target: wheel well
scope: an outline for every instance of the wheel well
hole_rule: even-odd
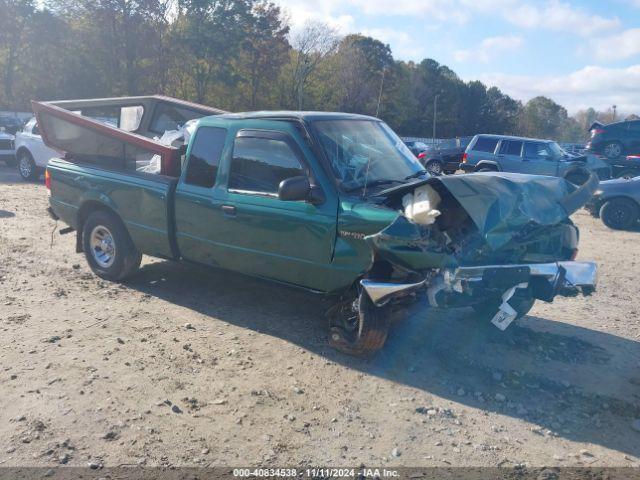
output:
[[[111,214],[120,221],[124,225],[118,214],[113,209],[101,202],[93,200],[89,200],[82,204],[77,214],[76,237],[76,252],[79,253],[83,252],[83,244],[82,233],[85,221],[86,221],[90,214],[96,211],[104,211]]]
[[[493,163],[486,161],[480,161],[476,166],[476,171],[482,168],[489,168],[496,171],[500,171],[499,167],[494,163]]]
[[[30,151],[26,147],[22,146],[17,149],[15,155],[16,155],[16,159],[20,154],[20,153],[25,152],[32,158],[33,158],[33,156]]]

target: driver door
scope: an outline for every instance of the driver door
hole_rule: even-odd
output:
[[[225,244],[225,263],[234,270],[322,291],[328,282],[337,226],[337,196],[329,191],[330,186],[321,180],[321,174],[311,152],[292,122],[253,121],[235,132],[232,151],[223,174],[226,185],[226,197],[222,204],[222,216],[217,225],[217,235]],[[303,201],[283,201],[278,198],[278,187],[281,181],[296,176],[307,176],[312,184],[321,185],[327,199],[319,206]]]
[[[558,171],[559,163],[546,143],[542,142],[525,142],[523,152],[523,166],[522,173],[541,175],[558,176]]]

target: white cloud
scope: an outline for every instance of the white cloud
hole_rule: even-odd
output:
[[[467,8],[461,8],[460,1],[442,0],[346,0],[351,6],[368,15],[418,16],[439,22],[446,21],[453,21],[457,23],[465,23],[469,17],[469,12]]]
[[[597,38],[591,41],[591,50],[598,59],[611,61],[629,58],[640,54],[640,28],[635,28],[626,30],[618,34],[602,38]]]
[[[524,4],[505,10],[504,16],[507,21],[524,28],[550,30],[578,34],[586,37],[606,31],[610,31],[620,27],[621,23],[617,17],[603,17],[599,15],[591,14],[582,9],[574,7],[568,3],[557,0],[549,0],[542,7],[538,4]]]
[[[473,49],[456,50],[453,55],[456,62],[465,62],[469,60],[487,63],[501,53],[518,50],[523,45],[523,39],[518,36],[511,35],[509,36],[499,36],[486,38],[480,43],[478,47]]]
[[[299,25],[310,19],[324,21],[346,27],[353,23],[353,16],[346,12],[351,10],[370,16],[420,17],[430,22],[443,24],[447,22],[463,24],[472,19],[477,20],[477,14],[499,16],[513,24],[523,28],[549,30],[589,36],[619,28],[622,22],[616,17],[605,17],[590,13],[565,1],[558,0],[532,1],[525,3],[519,0],[304,0],[275,0],[290,12],[294,26]],[[630,0],[639,4],[640,0]]]
[[[343,8],[345,2],[338,0],[312,0],[308,1],[292,0],[277,0],[277,4],[281,6],[286,14],[288,14],[292,25],[292,30],[295,31],[299,29],[308,21],[318,21],[326,23],[337,30],[341,34],[351,33],[355,27],[355,21],[352,15],[345,12]]]
[[[394,58],[405,59],[411,59],[422,58],[427,55],[424,44],[420,42],[415,42],[414,36],[405,31],[391,28],[366,28],[358,32],[362,34],[379,40],[384,43],[393,45],[393,52]]]
[[[480,79],[487,84],[497,86],[506,93],[522,101],[526,101],[536,96],[543,95],[551,98],[568,109],[570,113],[590,107],[598,109],[605,109],[615,104],[622,111],[640,113],[640,64],[622,68],[608,68],[596,66],[588,66],[565,75],[555,76],[522,76],[499,74],[482,75]]]

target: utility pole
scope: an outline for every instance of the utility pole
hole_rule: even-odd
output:
[[[612,107],[613,111],[613,121],[615,122],[616,117],[616,113],[617,105],[613,105]]]
[[[437,118],[437,105],[438,99],[440,95],[436,94],[434,98],[434,102],[433,121],[433,133],[432,140],[435,145],[436,132]]]
[[[381,79],[379,94],[376,111],[376,115],[375,113],[376,118],[379,117],[379,113],[381,102],[382,95],[383,91],[384,80],[386,71],[386,66],[384,66],[382,70],[382,74]]]

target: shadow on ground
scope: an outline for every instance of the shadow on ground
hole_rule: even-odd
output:
[[[582,442],[591,442],[638,456],[640,449],[637,434],[628,427],[631,420],[640,417],[640,343],[602,332],[537,317],[527,317],[505,332],[478,323],[467,309],[441,311],[427,308],[394,328],[384,349],[373,357],[366,359],[351,357],[332,350],[326,343],[327,325],[323,313],[327,305],[320,297],[238,275],[168,262],[148,264],[127,286],[153,296],[238,326],[283,339],[345,366],[467,405],[523,419],[541,427],[541,434],[551,434]]]

